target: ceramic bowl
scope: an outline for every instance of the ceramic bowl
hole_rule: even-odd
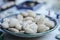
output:
[[[1,27],[2,30],[8,33],[19,37],[30,38],[35,37],[39,37],[47,34],[53,31],[57,28],[57,23],[56,19],[52,18],[53,17],[45,16],[48,18],[53,21],[54,21],[55,25],[54,28],[51,29],[47,31],[39,33],[33,34],[29,34],[17,33],[12,32]],[[14,17],[12,16],[17,16],[19,14],[15,14],[11,15],[4,18]],[[3,22],[3,18],[4,19],[3,17],[0,21],[1,22]],[[38,13],[37,16],[39,15]]]

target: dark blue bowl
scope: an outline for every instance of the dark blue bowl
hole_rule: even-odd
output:
[[[16,33],[12,32],[1,27],[2,30],[8,33],[19,37],[30,38],[35,37],[39,37],[47,34],[51,32],[57,28],[57,22],[54,18],[47,16],[46,17],[48,18],[53,21],[54,21],[55,25],[54,28],[51,29],[47,31],[39,33],[33,34],[28,34]],[[14,16],[17,16],[19,14],[15,14],[11,15],[4,18],[7,18]],[[4,19],[3,17],[0,21],[1,22],[3,22],[3,18]],[[38,15],[39,15],[39,14],[38,13]]]
[[[32,7],[33,6],[29,6],[25,7],[25,5],[24,7],[25,3],[32,3],[34,1],[26,1],[20,4],[21,5],[16,5],[16,6],[18,10],[22,9],[26,9],[27,11],[27,9],[34,10],[34,11],[41,7],[43,4],[41,3],[36,2],[36,5]]]

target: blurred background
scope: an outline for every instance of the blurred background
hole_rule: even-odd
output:
[[[4,17],[5,15],[14,14],[14,13],[18,13],[18,11],[21,11],[21,10],[27,10],[29,9],[41,14],[50,15],[50,16],[53,16],[56,17],[55,13],[54,13],[56,10],[59,10],[59,5],[60,3],[59,3],[59,0],[0,0],[0,14],[1,14],[0,16],[0,18]],[[31,3],[29,3],[25,1],[32,1]],[[2,15],[2,13],[4,13],[4,15]],[[25,2],[27,5],[24,4]],[[58,8],[56,6],[58,6]],[[36,5],[34,6],[34,5]],[[43,11],[45,11],[43,12]],[[52,12],[50,13],[50,12]],[[1,16],[2,15],[2,17]],[[29,7],[30,6],[30,7]],[[52,11],[51,10],[52,10]],[[15,12],[16,11],[16,12]],[[53,14],[52,14],[53,13]]]

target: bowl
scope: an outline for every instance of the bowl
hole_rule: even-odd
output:
[[[16,5],[17,9],[19,10],[23,9],[28,10],[28,9],[33,10],[35,11],[43,5],[44,4],[36,2],[32,1],[28,1],[30,0],[26,1],[18,5]],[[29,4],[34,3],[36,4],[33,6]]]
[[[56,19],[52,18],[53,17],[45,16],[48,18],[53,21],[54,21],[55,25],[53,28],[47,31],[39,33],[33,34],[29,34],[17,33],[12,32],[5,29],[1,27],[2,30],[12,35],[20,37],[29,38],[39,37],[47,34],[53,31],[57,28],[57,23]],[[14,17],[18,15],[19,14],[14,14],[6,17],[5,18]],[[4,18],[2,18],[0,21],[2,23]],[[38,13],[37,16],[39,15]],[[1,25],[0,24],[0,26],[1,26]]]

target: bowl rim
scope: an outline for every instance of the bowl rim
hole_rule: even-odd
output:
[[[56,19],[53,18],[49,16],[46,16],[52,18],[56,23],[55,27],[47,31],[39,33],[33,34],[27,34],[15,33],[10,31],[3,28],[1,28],[2,30],[9,33],[10,34],[20,37],[28,37],[29,38],[34,37],[38,37],[46,34],[50,32],[51,32],[56,29],[58,25],[57,26],[57,22]],[[14,15],[10,15],[5,17],[0,20],[0,22],[5,18],[10,18],[8,17],[19,15],[17,14],[12,14]],[[39,14],[38,13],[38,15],[39,15]]]

